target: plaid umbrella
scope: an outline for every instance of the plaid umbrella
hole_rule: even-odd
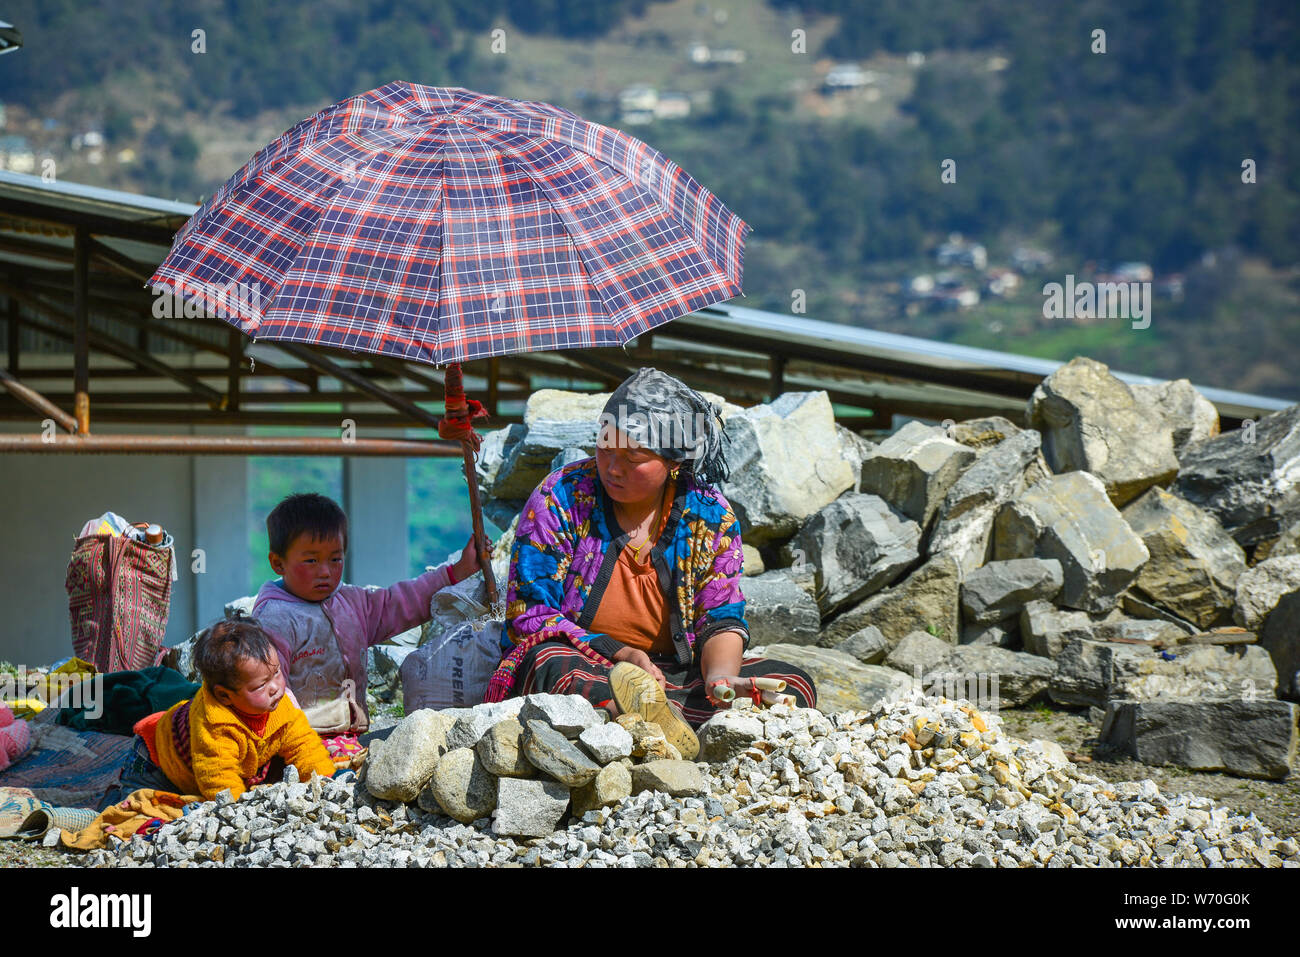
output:
[[[258,153],[210,198],[182,228],[150,283],[170,285],[192,300],[211,296],[231,283],[247,285],[256,295],[236,324],[255,339],[286,340],[441,364],[530,351],[615,346],[677,317],[740,293],[746,224],[673,162],[639,140],[546,103],[517,101],[468,91],[395,82],[327,108],[293,127]]]
[[[171,250],[150,281],[203,305],[256,339],[300,342],[449,366],[445,380],[447,400],[439,435],[462,442],[476,540],[486,553],[473,459],[481,441],[470,422],[485,414],[481,404],[464,396],[458,362],[522,352],[616,346],[682,315],[741,293],[745,223],[672,161],[633,137],[545,103],[512,100],[465,90],[395,82],[327,108],[293,127],[259,152],[203,205],[176,235]],[[490,601],[498,602],[490,563],[483,564]]]

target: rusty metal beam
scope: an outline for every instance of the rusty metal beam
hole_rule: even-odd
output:
[[[117,435],[59,436],[48,442],[38,435],[0,434],[0,453],[49,453],[224,455],[285,455],[462,457],[461,443],[422,441],[398,439],[358,439],[348,442],[331,438],[220,436],[163,436]]]
[[[10,296],[7,299],[7,361],[9,372],[14,375],[19,374],[19,304],[14,297]]]
[[[300,405],[320,404],[325,405],[360,404],[383,405],[377,400],[360,392],[252,392],[244,391],[237,394],[240,407],[255,406]],[[114,391],[102,390],[96,392],[96,405],[146,405],[150,403],[165,405],[192,404],[207,404],[207,399],[187,392],[152,390],[128,390]],[[421,392],[407,391],[395,394],[412,401],[439,401],[442,397]],[[71,404],[72,392],[45,392],[49,400],[60,405]],[[526,401],[531,393],[521,391],[504,394],[503,398],[508,401]]]
[[[207,386],[184,370],[174,368],[104,332],[85,328],[87,345],[93,345],[99,350],[148,369],[158,375],[173,379],[195,392],[205,396],[214,404],[219,402],[222,393]],[[16,296],[30,307],[53,319],[66,324],[74,324],[74,319],[58,306],[0,282],[0,291]],[[78,363],[74,370],[74,377],[79,376],[75,370],[83,367]],[[88,363],[88,353],[84,357]],[[88,381],[88,364],[86,369]]]
[[[0,384],[17,400],[38,413],[52,419],[68,432],[78,431],[78,423],[76,419],[38,392],[25,385],[4,370],[0,370]]]
[[[73,312],[72,317],[74,341],[74,414],[76,421],[76,430],[79,435],[89,435],[89,350],[88,299],[89,235],[84,226],[75,230],[73,281]]]
[[[157,425],[161,424],[227,426],[269,426],[337,429],[345,416],[339,411],[312,412],[289,410],[242,410],[236,413],[208,409],[168,408],[143,409],[126,406],[100,406],[97,401],[96,420],[118,424]],[[423,427],[396,413],[349,412],[346,417],[354,420],[361,427],[410,430]],[[27,407],[11,399],[0,390],[0,420],[30,421],[31,412]],[[500,416],[492,422],[492,428],[522,421],[522,416]]]
[[[353,370],[341,366],[326,357],[314,353],[306,347],[291,342],[272,341],[276,347],[323,373],[337,378],[374,397],[385,404],[405,414],[418,423],[437,428],[439,417],[394,394],[390,391],[373,383]]]

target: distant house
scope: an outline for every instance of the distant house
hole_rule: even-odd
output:
[[[691,109],[691,100],[687,94],[680,92],[664,92],[659,97],[653,111],[655,119],[671,119],[684,118],[690,115]]]
[[[995,267],[986,274],[985,290],[991,295],[1001,297],[1009,295],[1022,283],[1019,274],[1004,267]]]
[[[1045,250],[1026,246],[1019,246],[1012,253],[1012,263],[1014,267],[1024,273],[1032,273],[1044,268],[1051,264],[1053,258],[1051,254]]]
[[[1152,266],[1144,262],[1131,261],[1118,264],[1113,271],[1113,275],[1120,281],[1131,282],[1141,282],[1152,281],[1154,277]]]
[[[979,270],[985,269],[987,262],[987,251],[982,245],[965,242],[960,235],[954,233],[949,236],[948,240],[937,248],[935,254],[937,262],[941,265],[956,266],[964,266]]]
[[[622,112],[641,111],[649,111],[652,115],[658,102],[658,93],[654,87],[647,85],[635,85],[624,88],[619,94],[619,107]]]
[[[829,93],[860,88],[875,82],[874,72],[863,70],[857,63],[842,63],[833,65],[823,80],[823,89]]]

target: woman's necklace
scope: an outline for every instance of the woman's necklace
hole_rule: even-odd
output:
[[[642,549],[653,540],[657,539],[658,535],[651,537],[648,533],[647,536],[639,545],[632,546],[630,538],[628,544],[632,549],[633,557],[636,562],[641,563],[640,554]],[[661,491],[661,495],[657,508],[653,514],[659,516],[661,529],[663,518],[662,514],[664,501],[666,494],[666,483]],[[633,534],[640,531],[639,523],[637,528]]]

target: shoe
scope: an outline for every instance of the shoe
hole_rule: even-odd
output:
[[[609,681],[614,700],[622,714],[640,713],[646,721],[658,724],[663,731],[666,739],[680,752],[684,760],[693,761],[698,757],[700,748],[697,736],[652,676],[641,668],[629,662],[618,662],[611,671]]]

